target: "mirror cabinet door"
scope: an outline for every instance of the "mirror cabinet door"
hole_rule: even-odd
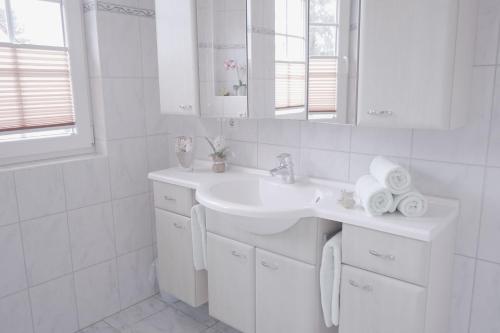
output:
[[[202,117],[217,117],[238,118],[247,117],[248,109],[247,40],[247,0],[197,0],[197,17],[200,96],[200,112]]]

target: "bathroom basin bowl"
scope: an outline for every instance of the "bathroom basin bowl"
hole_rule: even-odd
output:
[[[258,234],[272,234],[284,231],[296,224],[301,218],[314,216],[313,206],[321,199],[321,193],[318,188],[306,181],[298,181],[294,184],[285,184],[274,178],[261,176],[249,175],[249,176],[215,182],[200,186],[196,192],[196,200],[209,209],[234,216],[234,222],[237,226],[246,231]]]

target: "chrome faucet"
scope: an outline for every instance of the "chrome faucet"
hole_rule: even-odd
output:
[[[294,167],[291,155],[287,153],[283,153],[277,156],[279,162],[279,166],[270,170],[270,174],[274,177],[279,175],[284,183],[291,184],[295,183]]]

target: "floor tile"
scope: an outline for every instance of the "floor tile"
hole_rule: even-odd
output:
[[[167,305],[163,302],[154,297],[148,299],[130,307],[112,316],[105,319],[106,323],[117,329],[124,329],[130,327],[134,324],[154,314],[166,309]]]

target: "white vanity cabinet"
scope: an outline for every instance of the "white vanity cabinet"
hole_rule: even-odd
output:
[[[162,0],[155,1],[158,59],[159,81],[161,112],[169,114],[194,115],[199,115],[199,92],[198,53],[196,19],[196,0]]]
[[[193,191],[189,189],[164,183],[154,182],[154,194],[158,257],[158,281],[161,292],[170,294],[190,305],[195,307],[205,303],[208,298],[207,292],[208,288],[207,271],[195,271],[193,263],[193,253],[191,229],[190,210],[194,203]]]
[[[351,225],[344,224],[342,238],[342,263],[340,315],[339,333],[442,333],[447,331],[448,313],[451,297],[450,279],[453,263],[454,230],[452,224],[431,242],[424,242]]]
[[[471,0],[361,0],[360,20],[358,101],[357,124],[363,126],[409,128],[423,128],[446,129],[455,128],[465,124],[467,115],[470,111],[470,98],[477,5],[479,1]]]

